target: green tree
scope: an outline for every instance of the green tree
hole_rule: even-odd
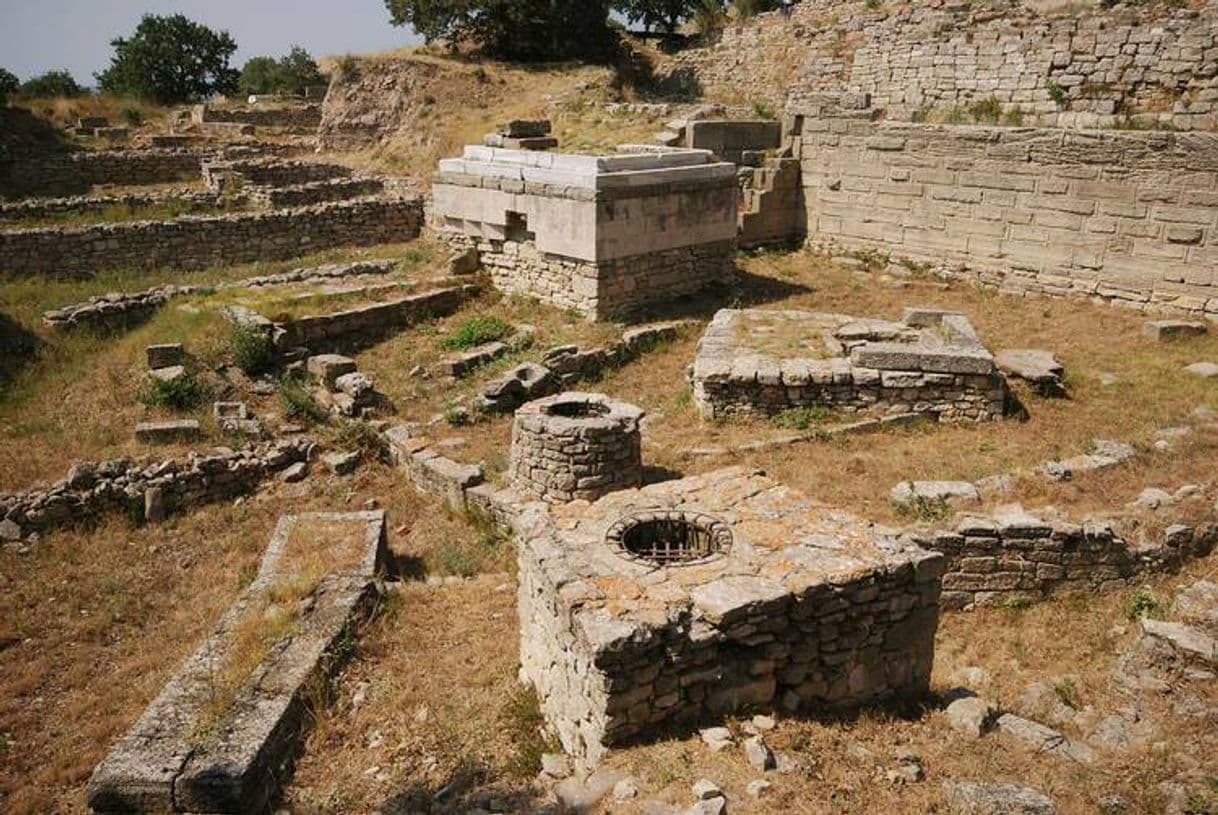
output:
[[[668,33],[674,32],[680,23],[692,16],[700,4],[698,0],[618,0],[614,4],[615,9],[619,11],[632,23],[641,24],[646,31],[659,30]]]
[[[8,95],[14,94],[19,89],[20,83],[16,75],[0,66],[0,106],[6,105]]]
[[[410,25],[429,42],[442,39],[454,44],[469,43],[481,48],[487,55],[520,61],[539,61],[573,59],[600,59],[607,54],[612,43],[608,22],[609,0],[384,0],[393,25]]]
[[[247,61],[243,67],[238,82],[238,87],[243,94],[302,93],[307,86],[325,84],[326,80],[320,72],[316,63],[306,50],[298,46],[293,46],[288,54],[277,60],[268,56],[256,56]]]
[[[145,15],[130,38],[119,38],[112,41],[115,52],[107,69],[97,75],[99,88],[106,92],[137,97],[163,104],[176,104],[204,99],[216,93],[227,93],[236,89],[238,72],[229,67],[229,61],[237,46],[228,31],[215,31],[180,14],[161,16]]]
[[[85,92],[67,70],[52,70],[24,82],[20,87],[20,94],[27,98],[70,97],[82,96]]]
[[[249,59],[241,70],[238,82],[238,89],[243,95],[256,94],[268,94],[276,91],[278,82],[278,63],[274,58],[267,56],[257,56]]]

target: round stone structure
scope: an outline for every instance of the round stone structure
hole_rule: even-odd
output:
[[[511,452],[510,478],[513,488],[521,493],[553,503],[596,499],[610,492],[640,486],[642,479],[640,421],[645,412],[636,406],[599,394],[576,392],[566,392],[524,404],[515,414]]]

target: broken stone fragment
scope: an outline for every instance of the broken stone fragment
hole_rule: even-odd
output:
[[[1064,367],[1051,352],[1037,349],[1006,349],[995,354],[995,362],[1004,374],[1022,379],[1034,385],[1041,396],[1060,397],[1066,394],[1063,382]]]
[[[744,741],[744,750],[749,764],[756,769],[763,771],[773,770],[776,766],[775,755],[760,736],[754,736]]]
[[[982,497],[974,484],[963,481],[903,481],[890,490],[890,498],[894,503],[905,505],[921,502],[943,503],[979,503]]]
[[[706,778],[701,778],[692,785],[692,791],[696,800],[708,800],[723,797],[723,792],[718,785]]]
[[[323,455],[323,461],[333,474],[343,476],[352,474],[358,466],[361,457],[359,452],[349,451],[336,451]]]
[[[336,379],[341,376],[356,371],[357,367],[356,361],[348,357],[336,354],[323,354],[309,357],[306,363],[306,370],[313,379],[329,388],[333,389]]]
[[[965,697],[954,701],[946,708],[945,712],[950,728],[973,738],[979,738],[992,728],[998,712],[992,703],[979,697]]]
[[[949,811],[954,815],[1057,815],[1057,809],[1053,801],[1037,790],[1012,784],[977,781],[953,781],[946,784]]]
[[[719,752],[731,748],[735,743],[731,731],[725,727],[713,727],[701,730],[700,735],[703,742],[714,752]]]
[[[1208,330],[1207,323],[1200,321],[1176,320],[1152,320],[1143,324],[1143,333],[1150,338],[1160,342],[1164,342],[1205,335]]]
[[[196,419],[182,420],[156,421],[140,423],[135,427],[134,434],[137,441],[148,444],[157,444],[179,442],[187,442],[196,440],[200,434],[200,425]]]
[[[307,474],[307,462],[297,462],[286,468],[280,475],[281,480],[286,483],[295,483],[303,480]]]
[[[334,383],[338,390],[354,399],[357,403],[361,403],[375,392],[375,386],[372,380],[367,375],[357,371],[341,375],[336,378]]]
[[[1218,377],[1218,363],[1205,361],[1196,363],[1186,366],[1184,370],[1189,373],[1206,379]]]
[[[187,372],[184,366],[178,365],[174,366],[153,369],[148,372],[150,377],[163,383],[169,383],[183,379],[187,376]]]

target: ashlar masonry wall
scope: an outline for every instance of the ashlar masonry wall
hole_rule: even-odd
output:
[[[1080,132],[1053,129],[953,126],[867,121],[863,119],[795,117],[791,136],[801,167],[809,236],[851,248],[880,250],[896,257],[959,265],[960,271],[1006,291],[1092,296],[1140,308],[1152,306],[1218,316],[1218,134],[1123,131]]]

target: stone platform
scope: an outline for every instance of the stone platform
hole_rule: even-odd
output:
[[[794,408],[818,406],[847,412],[922,413],[953,421],[989,421],[1003,416],[1007,394],[1006,381],[964,314],[935,309],[909,308],[900,323],[822,312],[723,309],[716,314],[700,341],[693,371],[694,400],[703,416],[716,419],[748,415],[769,416]]]
[[[662,729],[716,720],[731,711],[752,708],[815,711],[926,691],[931,669],[943,556],[901,542],[895,534],[820,503],[753,471],[731,468],[704,475],[613,493],[591,504],[581,501],[545,509],[536,504],[524,510],[518,523],[522,677],[537,688],[544,714],[567,751],[595,763],[609,745],[635,740]]]

